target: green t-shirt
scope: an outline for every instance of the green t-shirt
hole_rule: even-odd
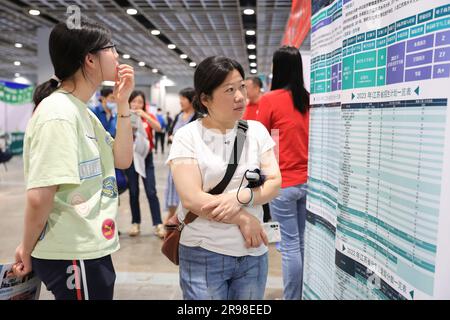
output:
[[[119,243],[116,224],[116,218],[118,211],[118,193],[115,175],[113,151],[112,150],[114,140],[104,129],[100,122],[81,100],[66,92],[58,90],[42,101],[28,124],[24,141],[24,170],[27,189],[56,185],[59,186],[55,195],[53,206],[46,225],[31,255],[36,258],[47,259],[70,260],[96,259],[111,254],[119,249]]]

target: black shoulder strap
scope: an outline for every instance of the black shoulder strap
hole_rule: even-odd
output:
[[[194,110],[194,114],[191,118],[189,122],[192,122],[198,119],[199,118],[201,118],[201,114],[199,112],[195,111]]]
[[[172,122],[169,128],[168,127],[168,131],[169,135],[172,135],[173,134],[173,130],[178,120],[180,115],[183,112],[179,112],[175,117]]]
[[[246,120],[239,120],[237,131],[232,152],[229,161],[226,172],[222,180],[212,189],[207,193],[214,194],[221,194],[225,190],[232,178],[237,168],[243,149],[246,138],[246,133],[248,129],[248,124]],[[199,216],[189,211],[184,220],[184,225],[190,223],[195,220]]]
[[[230,157],[226,172],[222,180],[212,189],[207,193],[214,194],[221,194],[225,190],[232,178],[237,168],[243,149],[246,137],[246,132],[248,128],[248,124],[246,120],[239,120],[236,137],[234,143],[233,150]]]

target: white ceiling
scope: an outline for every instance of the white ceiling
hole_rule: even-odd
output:
[[[237,60],[244,66],[247,75],[251,74],[246,44],[255,40],[246,39],[242,12],[247,1],[231,0],[177,0],[173,1],[157,0],[99,0],[85,1],[47,0],[2,0],[0,10],[0,77],[11,78],[16,72],[35,77],[38,63],[36,33],[40,26],[52,27],[56,21],[61,21],[65,19],[67,7],[71,5],[78,5],[84,15],[107,25],[113,31],[113,40],[120,52],[131,54],[132,60],[127,62],[134,64],[139,75],[152,76],[151,68],[157,68],[163,74],[173,79],[191,79],[195,69],[188,65],[189,61],[199,62],[210,55],[223,55]],[[281,44],[286,23],[290,13],[291,1],[281,0],[260,0],[251,2],[256,12],[256,49],[258,74],[270,74],[272,54]],[[161,31],[161,36],[153,36],[145,23],[139,22],[136,16],[131,16],[126,13],[128,5],[138,10],[140,18],[148,22]],[[32,16],[27,13],[30,8],[38,8],[41,12],[41,16]],[[188,55],[190,60],[186,61],[179,58],[179,50]],[[167,48],[167,41],[174,43],[177,47],[176,51]],[[301,49],[308,50],[310,45],[308,36]],[[146,61],[147,67],[138,67],[137,61]],[[16,42],[23,43],[23,48],[14,48]],[[13,66],[16,60],[21,61],[21,66]]]

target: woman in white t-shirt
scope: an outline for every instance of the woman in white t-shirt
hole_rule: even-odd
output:
[[[216,186],[224,176],[234,144],[238,122],[245,110],[246,98],[245,78],[242,66],[236,61],[223,57],[209,57],[200,63],[195,71],[194,80],[196,95],[194,99],[194,109],[207,115],[179,129],[174,138],[168,161],[172,170],[175,183],[183,208],[177,219],[183,221],[188,210],[194,213],[199,217],[183,229],[180,242],[180,282],[184,299],[263,299],[268,271],[267,238],[262,226],[263,216],[262,204],[266,203],[277,196],[281,183],[281,177],[273,148],[275,144],[265,127],[255,121],[248,121],[248,128],[242,153],[236,171],[224,192],[219,195],[212,195],[207,192]],[[260,187],[251,189],[246,187],[239,188],[246,170],[260,169],[266,180]]]

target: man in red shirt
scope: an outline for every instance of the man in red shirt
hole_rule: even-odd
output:
[[[248,103],[244,114],[242,118],[245,120],[256,120],[258,112],[259,101],[262,96],[261,90],[263,86],[262,82],[259,77],[250,77],[245,80],[247,91]]]
[[[258,113],[259,109],[259,101],[263,95],[261,91],[263,86],[262,82],[259,77],[248,77],[245,81],[247,91],[248,103],[245,111],[241,119],[248,120],[257,120]],[[267,222],[271,219],[269,205],[263,205],[264,212],[263,221]]]

